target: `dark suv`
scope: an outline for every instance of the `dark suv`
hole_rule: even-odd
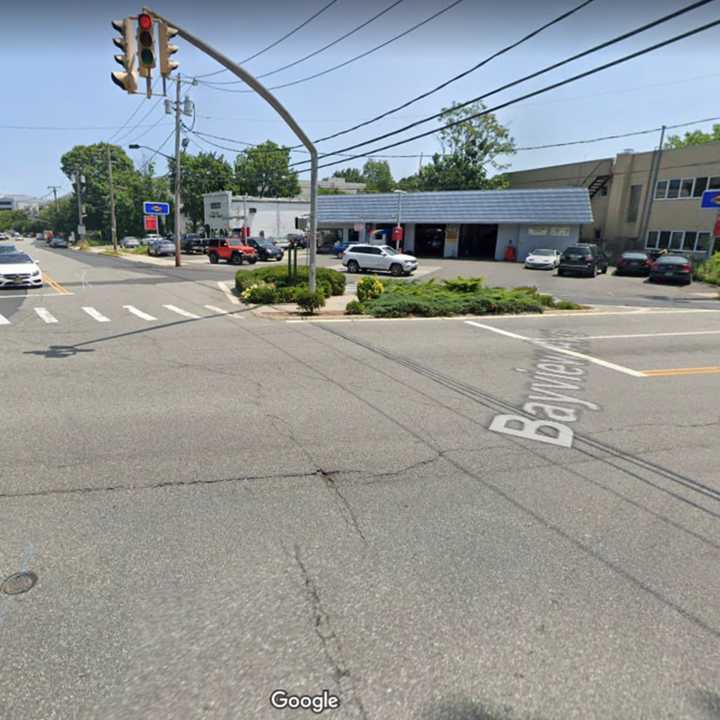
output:
[[[255,249],[259,260],[263,261],[270,260],[282,260],[284,255],[284,251],[272,241],[263,237],[251,237],[246,240],[247,245]]]
[[[181,243],[181,252],[194,254],[198,252],[203,253],[207,253],[207,239],[197,234],[187,234],[183,236]]]
[[[595,277],[599,272],[603,273],[607,273],[608,267],[608,259],[604,252],[596,245],[592,244],[579,244],[567,247],[561,255],[558,267],[558,275],[586,275],[589,277]]]

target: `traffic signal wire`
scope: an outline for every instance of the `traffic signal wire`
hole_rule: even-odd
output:
[[[106,143],[109,143],[115,139],[121,133],[123,129],[127,127],[132,120],[134,118],[144,105],[147,98],[143,97],[141,101],[125,122],[111,137],[106,140]],[[153,90],[155,89],[159,81],[159,77],[153,85]]]
[[[141,125],[150,117],[161,104],[164,98],[160,97],[156,102],[152,104],[147,113],[132,127],[121,133],[120,137],[116,138],[115,142],[118,143],[122,142],[129,138],[136,130]],[[147,134],[150,130],[146,130],[143,134]],[[150,128],[155,127],[160,121]],[[162,121],[164,116],[160,116]]]
[[[456,126],[473,119],[484,116],[527,99],[547,92],[600,72],[700,33],[720,25],[720,20],[716,20],[645,48],[578,74],[492,107],[439,127],[371,150],[368,154],[375,153],[405,144],[414,140],[426,137]],[[399,130],[359,144],[350,148],[346,148],[320,156],[321,159],[364,145],[366,145],[402,131]],[[330,167],[346,161],[339,160],[322,164],[318,168]],[[357,154],[348,159],[365,158],[365,154]],[[290,167],[307,163],[308,161],[293,162]],[[303,171],[310,170],[306,167]]]
[[[262,54],[275,47],[299,31],[335,4],[339,0],[331,0],[326,5],[308,18],[302,23],[269,45],[240,61],[238,64],[242,65],[258,57]],[[222,69],[208,73],[193,76],[199,79],[214,76],[228,71],[225,67]]]
[[[590,48],[546,67],[454,106],[454,110],[460,109],[577,60],[604,49],[659,25],[715,0],[698,0],[692,4]],[[567,80],[547,86],[547,88],[524,96],[514,102],[539,94],[623,62],[713,27],[715,23],[710,23],[690,32],[684,33],[640,51],[603,65],[587,73],[582,73]],[[346,152],[398,134],[443,116],[447,111],[442,110],[439,112],[400,128],[359,143],[326,153],[323,157]],[[418,136],[420,137],[440,131],[436,130]],[[315,140],[316,144],[322,140]]]

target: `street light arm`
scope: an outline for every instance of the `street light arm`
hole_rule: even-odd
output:
[[[141,148],[153,151],[153,152],[162,156],[169,160],[175,160],[175,158],[159,151],[151,147],[143,145],[137,144],[130,144],[128,149],[139,149]]]

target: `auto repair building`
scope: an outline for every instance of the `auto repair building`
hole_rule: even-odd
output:
[[[404,231],[402,249],[422,257],[451,257],[502,260],[508,245],[514,245],[518,260],[522,260],[534,248],[555,248],[560,250],[579,241],[582,226],[594,222],[587,188],[560,188],[480,191],[452,191],[318,196],[318,226],[322,242],[341,240],[348,242],[385,242],[392,245],[392,229],[399,223]]]

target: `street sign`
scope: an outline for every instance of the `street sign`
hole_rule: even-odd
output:
[[[709,209],[713,209],[720,210],[720,190],[706,190],[702,196],[701,204],[701,208]]]
[[[144,215],[144,230],[152,230],[157,231],[158,225],[158,221],[157,216],[151,215]]]
[[[143,211],[145,215],[164,215],[166,216],[170,214],[170,203],[146,201],[143,204]]]

